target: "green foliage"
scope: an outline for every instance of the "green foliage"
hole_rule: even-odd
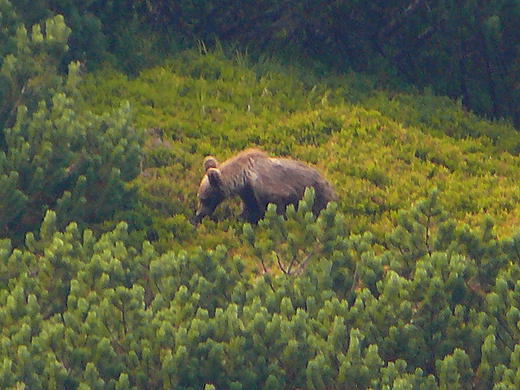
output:
[[[156,38],[148,20],[147,6],[145,2],[139,1],[126,1],[124,5],[118,3],[93,1],[80,2],[67,0],[18,0],[11,3],[25,26],[29,26],[42,23],[56,15],[62,15],[67,25],[71,28],[70,43],[71,47],[63,59],[62,64],[79,61],[89,69],[98,69],[108,63],[115,65],[129,73],[134,74],[162,58],[164,52],[171,49],[174,45],[171,38],[165,36],[161,39]]]
[[[29,26],[40,24],[56,15],[63,15],[71,30],[71,48],[61,65],[78,60],[90,69],[99,69],[109,62],[133,76],[196,41],[204,52],[221,46],[247,48],[257,58],[269,53],[289,59],[308,62],[320,72],[332,70],[343,72],[357,71],[377,75],[379,83],[401,87],[407,83],[459,99],[467,109],[497,120],[507,118],[518,125],[520,121],[520,111],[513,102],[518,100],[519,55],[518,50],[520,7],[513,0],[496,0],[482,4],[467,0],[459,1],[450,0],[431,4],[423,0],[414,1],[399,0],[389,4],[385,1],[360,2],[296,1],[291,3],[269,0],[228,1],[224,3],[216,1],[125,0],[123,5],[117,2],[54,0],[17,0],[13,5],[20,17],[16,22]],[[219,76],[219,70],[201,66],[193,77]]]
[[[143,206],[130,225],[145,228],[148,239],[159,240],[164,248],[178,245],[178,240],[210,248],[212,240],[236,247],[234,232],[242,229],[229,220],[239,213],[235,202],[224,203],[217,211],[216,218],[222,224],[214,228],[208,220],[195,232],[181,228],[177,234],[163,229],[173,214],[189,221],[196,207],[195,195],[202,176],[201,164],[204,156],[212,154],[222,161],[244,148],[257,145],[274,155],[284,155],[313,164],[329,179],[338,192],[338,209],[347,216],[349,230],[361,236],[370,231],[378,242],[384,242],[384,236],[392,227],[397,214],[435,187],[439,189],[439,199],[450,214],[463,223],[476,227],[484,214],[490,214],[497,223],[497,233],[508,232],[517,221],[519,192],[515,179],[519,164],[516,154],[517,141],[513,127],[484,121],[466,112],[451,100],[427,94],[422,97],[374,90],[376,81],[356,75],[316,77],[295,67],[287,67],[266,58],[255,62],[242,53],[228,59],[222,51],[211,52],[190,50],[172,59],[167,65],[144,71],[138,78],[131,80],[111,69],[87,76],[81,92],[88,97],[85,107],[99,113],[115,108],[128,99],[133,109],[136,127],[149,129],[145,150],[143,174],[137,179]]]
[[[483,136],[490,139],[484,142],[491,142],[497,150],[507,151],[518,156],[520,149],[520,136],[513,126],[505,122],[499,122],[475,121],[476,117],[474,113],[468,112],[461,104],[455,105],[453,101],[447,97],[435,96],[429,89],[420,94],[398,94],[389,99],[386,93],[380,93],[367,99],[364,103],[376,107],[383,114],[407,126],[419,127],[422,131],[438,136],[447,135],[459,140],[467,138],[478,138],[483,141]]]
[[[44,31],[36,24],[30,34],[23,26],[18,28],[15,38],[11,37],[16,43],[16,49],[2,58],[2,70],[0,78],[0,93],[2,100],[0,111],[0,178],[2,197],[0,201],[0,237],[10,237],[20,244],[26,232],[37,230],[46,210],[51,209],[58,211],[58,226],[63,227],[72,221],[89,224],[99,223],[113,216],[115,211],[129,205],[133,198],[131,188],[125,188],[125,184],[137,176],[141,159],[141,133],[132,128],[129,105],[124,103],[110,114],[95,115],[89,112],[80,112],[78,108],[81,98],[78,88],[80,68],[79,63],[71,63],[67,77],[60,76],[57,70],[60,60],[67,49],[67,41],[70,31],[65,25],[62,16],[47,20]]]
[[[9,240],[0,241],[0,350],[4,359],[0,371],[2,388],[32,387],[51,388],[210,388],[277,388],[323,389],[336,388],[369,389],[436,389],[507,388],[517,385],[518,356],[517,297],[519,268],[517,264],[519,235],[496,241],[493,251],[476,251],[463,243],[471,232],[476,246],[489,247],[489,238],[458,227],[449,235],[444,233],[450,223],[434,191],[409,212],[409,219],[401,218],[385,248],[373,244],[369,237],[356,237],[345,230],[344,217],[332,203],[316,221],[311,215],[312,193],[308,192],[300,208],[286,220],[279,218],[272,207],[259,226],[244,225],[244,239],[252,244],[256,258],[268,260],[274,251],[281,266],[265,261],[259,277],[252,280],[242,259],[220,244],[215,250],[194,249],[159,253],[148,242],[135,246],[124,222],[97,239],[89,229],[81,232],[73,222],[63,232],[56,229],[57,214],[48,211],[37,237],[28,234],[25,249],[12,249]],[[313,253],[304,265],[287,272],[295,254]],[[496,282],[491,284],[479,271],[479,264],[492,264]],[[416,253],[412,261],[406,249],[421,246],[431,248]],[[272,232],[277,239],[268,248],[261,245]],[[511,259],[507,262],[492,262],[496,255]],[[429,227],[429,245],[425,241],[425,227]],[[404,228],[408,234],[396,234]]]
[[[496,0],[482,4],[469,1],[445,1],[432,4],[422,0],[413,2],[401,0],[389,4],[385,1],[360,2],[296,1],[288,4],[271,0],[255,1],[204,2],[155,0],[144,3],[139,0],[129,2],[128,12],[139,21],[145,19],[166,39],[171,36],[204,42],[201,46],[238,45],[249,48],[257,57],[269,52],[288,58],[322,63],[321,68],[360,71],[376,74],[381,81],[390,85],[410,83],[422,88],[430,88],[437,93],[457,98],[469,109],[495,119],[508,118],[518,124],[520,120],[519,110],[513,102],[518,101],[518,48],[520,8],[517,2],[508,0]],[[117,20],[122,12],[114,12],[107,6],[103,10]],[[107,30],[119,37],[124,37],[117,25]],[[134,48],[130,39],[130,56]]]
[[[375,92],[375,81],[355,75],[317,77],[264,59],[254,63],[242,53],[229,60],[221,51],[188,51],[132,80],[109,68],[88,76],[79,89],[79,65],[71,63],[67,77],[59,74],[60,63],[66,60],[68,30],[60,16],[28,31],[18,23],[7,2],[1,2],[3,20],[13,21],[2,33],[9,38],[2,59],[1,93],[5,100],[0,158],[0,233],[9,239],[0,240],[0,382],[1,388],[182,389],[461,389],[518,388],[519,356],[520,234],[510,232],[518,220],[519,204],[517,140],[508,127],[479,120],[445,98]],[[237,202],[227,202],[217,211],[215,220],[206,220],[195,230],[189,225],[204,156],[211,153],[222,160],[251,145],[313,164],[333,183],[339,198],[316,218],[310,213],[314,193],[307,191],[297,210],[290,206],[284,219],[270,206],[264,219],[254,226],[235,221]],[[130,106],[135,126],[148,129],[141,160],[142,134],[131,125]],[[102,236],[84,225],[102,223],[106,231]],[[489,40],[496,34],[497,20],[489,20]]]

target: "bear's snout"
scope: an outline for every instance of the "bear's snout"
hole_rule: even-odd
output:
[[[193,218],[192,219],[192,224],[195,226],[201,222],[206,216],[208,216],[212,215],[218,204],[218,203],[212,204],[214,203],[208,204],[206,204],[202,202],[199,202],[198,206]]]
[[[210,213],[204,212],[202,210],[198,209],[194,214],[190,222],[191,222],[193,226],[197,226],[202,220],[205,217]]]

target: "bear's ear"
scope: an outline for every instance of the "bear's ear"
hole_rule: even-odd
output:
[[[204,159],[203,166],[204,172],[206,172],[211,168],[215,168],[218,166],[218,162],[216,158],[212,156],[208,156]]]
[[[220,170],[216,168],[212,167],[208,169],[207,174],[208,179],[211,186],[215,187],[220,188],[223,184]]]

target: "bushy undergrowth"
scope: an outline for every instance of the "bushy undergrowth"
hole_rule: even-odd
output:
[[[81,98],[78,85],[81,81],[82,64],[70,62],[66,76],[58,70],[68,50],[68,38],[71,32],[61,16],[48,19],[43,26],[35,24],[31,30],[19,25],[8,1],[1,1],[0,24],[5,34],[0,39],[4,46],[0,58],[0,238],[10,238],[15,246],[23,244],[26,233],[38,230],[46,211],[53,210],[58,212],[58,227],[63,228],[73,221],[84,227],[94,227],[113,217],[115,212],[130,209],[135,198],[131,183],[140,172],[142,132],[132,127],[130,106],[127,101],[117,108],[95,115],[88,111],[79,109]]]
[[[161,255],[148,243],[133,247],[125,223],[96,240],[91,231],[80,232],[74,223],[63,232],[55,231],[56,214],[48,212],[39,237],[28,235],[26,250],[12,250],[8,240],[0,241],[0,349],[3,360],[0,372],[0,386],[5,389],[31,388],[106,389],[426,389],[506,389],[519,387],[518,288],[520,236],[498,239],[489,220],[478,230],[459,226],[438,203],[438,194],[435,190],[413,208],[400,211],[398,226],[386,235],[385,248],[376,246],[372,234],[351,235],[346,228],[347,217],[332,203],[316,222],[310,213],[312,196],[309,192],[298,211],[289,210],[289,220],[282,219],[271,206],[265,218],[256,228],[247,224],[235,235],[250,251],[260,271],[252,274],[239,256],[222,244],[210,250],[169,251]]]
[[[473,226],[478,225],[485,214],[496,219],[498,232],[507,232],[516,224],[520,194],[516,179],[520,161],[517,156],[520,135],[509,124],[487,122],[468,112],[454,101],[427,93],[396,93],[379,89],[376,81],[356,74],[319,76],[296,67],[285,67],[271,60],[251,61],[246,56],[237,54],[230,59],[220,52],[206,53],[187,51],[164,66],[147,70],[131,80],[117,72],[108,70],[88,76],[83,91],[89,98],[89,108],[102,111],[127,99],[132,106],[137,127],[148,129],[147,151],[139,184],[144,206],[132,219],[132,226],[147,229],[149,239],[159,239],[167,248],[182,242],[205,246],[217,236],[216,242],[234,242],[236,202],[226,203],[216,215],[221,221],[217,228],[210,220],[194,233],[185,222],[194,212],[196,191],[202,174],[201,164],[205,155],[212,154],[222,161],[246,147],[259,146],[274,155],[287,156],[314,164],[333,184],[339,195],[339,209],[346,215],[350,230],[359,233],[369,230],[379,238],[394,225],[396,213],[435,188],[441,189],[441,201],[454,217]]]
[[[130,104],[136,128],[147,130],[140,175],[127,186],[138,190],[137,199],[105,222],[106,234],[90,231],[73,222],[62,231],[60,216],[49,210],[38,234],[28,233],[21,247],[6,238],[0,244],[0,388],[97,389],[424,389],[508,389],[520,387],[519,234],[514,232],[520,210],[518,137],[508,125],[485,122],[448,100],[430,95],[379,90],[376,81],[356,75],[318,76],[268,61],[253,63],[240,54],[230,60],[221,53],[188,52],[163,66],[145,71],[133,80],[108,69],[86,77],[75,109],[93,116]],[[222,160],[249,146],[259,146],[274,155],[288,156],[314,165],[333,183],[339,202],[329,204],[317,220],[312,215],[313,192],[307,191],[297,211],[290,206],[285,220],[270,206],[264,219],[254,226],[236,220],[238,202],[228,201],[219,208],[215,220],[204,220],[195,230],[188,222],[194,211],[204,155],[211,154]],[[138,169],[134,159],[124,167]],[[119,156],[103,148],[105,157]]]

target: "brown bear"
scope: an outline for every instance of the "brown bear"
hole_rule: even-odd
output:
[[[313,187],[315,191],[315,199],[312,212],[316,215],[331,201],[335,200],[335,193],[328,181],[323,178],[316,170],[301,162],[282,158],[271,158],[263,151],[256,149],[247,149],[221,164],[212,156],[205,157],[203,166],[205,173],[198,191],[198,207],[193,221],[196,225],[205,217],[212,214],[216,208],[223,200],[238,195],[242,201],[241,218],[251,223],[257,223],[264,215],[269,203],[276,204],[278,214],[284,214],[288,205],[292,204],[296,207],[303,196],[306,188]]]

